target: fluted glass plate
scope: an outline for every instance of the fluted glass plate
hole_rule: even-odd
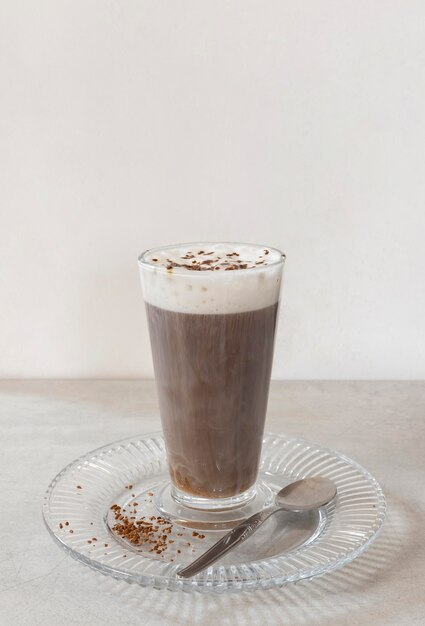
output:
[[[43,506],[44,519],[48,529],[59,545],[77,560],[105,574],[130,582],[159,589],[210,592],[253,590],[280,586],[327,573],[348,563],[361,554],[377,536],[385,517],[385,500],[380,486],[370,473],[355,462],[332,450],[304,440],[273,434],[264,435],[258,486],[266,505],[280,488],[293,481],[310,476],[323,476],[335,481],[338,491],[337,498],[329,505],[313,512],[276,514],[247,541],[209,568],[191,579],[179,579],[177,572],[201,554],[223,535],[225,531],[195,529],[166,521],[157,510],[156,495],[162,492],[168,480],[163,434],[157,433],[135,437],[104,446],[72,462],[54,478],[46,493]]]

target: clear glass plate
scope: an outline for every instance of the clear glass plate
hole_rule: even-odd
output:
[[[253,590],[279,586],[327,573],[348,563],[361,554],[377,536],[385,517],[385,499],[378,483],[369,472],[350,459],[334,451],[304,440],[267,433],[264,437],[258,487],[260,508],[270,502],[277,491],[286,484],[304,477],[318,475],[332,479],[337,485],[338,495],[333,503],[316,511],[303,513],[280,513],[273,516],[251,538],[208,569],[191,579],[179,579],[177,571],[200,555],[226,532],[219,524],[212,530],[196,524],[179,523],[178,518],[169,523],[158,510],[158,497],[163,503],[168,477],[163,436],[157,433],[127,439],[99,448],[74,461],[60,472],[49,486],[44,499],[43,512],[47,528],[59,545],[78,561],[115,578],[159,589],[210,592]],[[246,512],[251,515],[254,502]]]

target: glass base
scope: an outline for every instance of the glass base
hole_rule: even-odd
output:
[[[171,488],[171,495],[177,503],[193,509],[203,510],[204,511],[222,511],[240,507],[251,501],[256,496],[256,488],[254,486],[240,494],[225,498],[207,498],[190,495],[180,490],[176,486],[172,485]]]
[[[179,491],[169,482],[165,482],[156,489],[154,501],[157,508],[161,515],[178,525],[195,529],[214,530],[223,530],[232,528],[250,516],[273,502],[274,496],[272,489],[264,482],[260,480],[257,484],[245,492],[234,497],[215,499],[200,498],[189,496]]]

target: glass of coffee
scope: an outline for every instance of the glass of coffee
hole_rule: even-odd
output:
[[[273,355],[284,256],[279,250],[258,245],[235,243],[189,243],[148,250],[139,256],[139,267],[148,320],[156,383],[173,497],[175,501],[188,507],[213,511],[242,506],[253,497],[259,466]]]

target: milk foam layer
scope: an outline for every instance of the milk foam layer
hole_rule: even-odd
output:
[[[149,250],[139,257],[139,265],[142,285],[145,301],[155,306],[176,312],[205,314],[224,313],[237,313],[264,308],[278,302],[284,256],[276,249],[250,244],[216,243],[191,243]]]

